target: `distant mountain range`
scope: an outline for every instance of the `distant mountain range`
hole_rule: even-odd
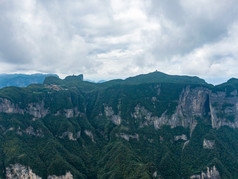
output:
[[[23,74],[0,74],[0,88],[11,86],[21,87],[25,87],[31,84],[42,84],[47,76],[52,76],[59,77],[55,74],[43,74],[37,73],[39,74],[33,74],[29,75]]]

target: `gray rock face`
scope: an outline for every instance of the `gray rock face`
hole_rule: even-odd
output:
[[[27,113],[34,116],[36,118],[42,118],[46,116],[49,112],[47,108],[46,110],[44,107],[44,102],[42,101],[39,103],[32,103],[28,104],[27,108],[25,109],[21,109],[18,105],[13,103],[9,100],[4,98],[0,98],[0,112],[11,114],[15,113],[16,114],[22,114]]]
[[[77,108],[72,108],[74,109],[67,109],[63,110],[65,111],[65,117],[68,118],[78,117],[80,113],[79,112]]]
[[[184,134],[183,134],[179,136],[175,136],[174,139],[175,141],[182,140],[187,141],[187,136]]]
[[[131,116],[135,119],[139,119],[139,123],[140,123],[139,127],[142,128],[146,126],[153,125],[153,122],[157,120],[159,118],[156,116],[152,116],[152,112],[151,112],[146,109],[145,108],[145,107],[138,105],[134,108],[134,113],[131,114]]]
[[[191,140],[188,140],[184,143],[183,147],[183,151],[184,149],[188,144],[190,141]]]
[[[214,166],[210,168],[208,167],[207,166],[207,171],[205,172],[202,171],[201,174],[195,175],[193,175],[189,178],[192,179],[219,179],[221,178],[219,173],[215,166]]]
[[[96,143],[94,139],[93,133],[92,132],[88,130],[84,130],[84,132],[90,139],[91,137],[92,142],[95,143]]]
[[[16,134],[22,136],[24,134],[32,136],[41,137],[41,138],[44,137],[44,134],[42,130],[40,129],[35,129],[31,126],[30,126],[24,130],[22,130],[19,126],[18,128],[16,133],[18,133]]]
[[[232,92],[231,92],[229,96],[227,96],[225,92],[221,92],[213,93],[210,95],[210,105],[211,113],[212,127],[218,129],[222,126],[228,126],[232,128],[238,128],[238,99],[237,92],[236,90]]]
[[[155,171],[152,176],[155,178],[157,177],[157,171]]]
[[[131,139],[137,139],[135,140],[139,141],[139,135],[137,134],[132,135],[123,133],[118,134],[120,135],[117,134],[117,136],[122,138],[128,141]]]
[[[139,120],[144,122],[140,122],[140,127],[142,127],[150,125],[154,125],[155,129],[159,129],[164,125],[168,125],[172,128],[179,126],[182,126],[186,128],[190,127],[191,134],[192,133],[197,124],[196,118],[199,117],[203,118],[202,117],[206,114],[207,114],[207,110],[205,106],[206,103],[209,98],[209,94],[210,92],[208,89],[200,87],[198,88],[190,89],[190,87],[185,88],[180,95],[177,107],[173,115],[171,116],[166,115],[166,110],[160,117],[158,116],[153,116],[151,112],[146,109],[142,106],[138,105],[135,108],[134,113],[131,114],[132,117],[136,119],[146,119],[144,120]]]
[[[213,149],[215,145],[215,140],[210,140],[204,139],[203,142],[203,148],[206,149]]]
[[[22,130],[19,126],[16,130],[14,127],[11,127],[7,129],[4,127],[0,125],[0,131],[1,131],[3,135],[5,135],[10,132],[12,131],[17,133],[15,134],[22,136],[23,134],[39,137],[44,137],[44,134],[42,130],[40,129],[35,129],[31,126],[30,126],[24,130]]]
[[[11,164],[10,166],[6,168],[6,178],[9,179],[43,179],[34,173],[32,171],[30,168],[19,164],[15,164],[13,165]],[[62,176],[58,176],[52,175],[54,176],[48,176],[47,179],[73,179],[73,175],[69,172],[66,172],[66,174]]]
[[[113,110],[112,107],[106,106],[105,105],[104,110],[105,114],[108,120],[112,121],[115,125],[120,125],[122,121],[121,117],[119,116],[121,115],[115,115]]]
[[[16,113],[23,114],[24,112],[25,111],[21,109],[17,106],[19,105],[16,105],[9,100],[4,98],[0,98],[0,112],[7,113]]]
[[[207,99],[208,101],[209,90],[201,87],[192,89],[191,90],[189,86],[187,88],[183,90],[181,94],[180,93],[179,101],[174,114],[170,117],[165,114],[167,113],[164,113],[161,117],[157,119],[154,123],[155,128],[159,128],[163,125],[170,125],[172,129],[173,128],[178,126],[182,126],[186,128],[190,126],[190,133],[192,133],[197,124],[196,117],[201,117],[207,113],[205,106]]]
[[[9,179],[27,179],[25,178],[30,179],[40,179],[42,178],[33,173],[31,169],[28,167],[23,166],[19,164],[14,164],[16,165],[10,165],[10,166],[6,168],[6,178]]]
[[[47,179],[73,179],[73,175],[69,172],[66,172],[66,174],[62,176],[58,176],[52,175],[54,176],[48,176]]]
[[[5,128],[3,127],[0,128],[3,130],[3,135],[6,135],[8,132],[13,131],[14,131],[14,127],[11,127],[5,130]]]
[[[58,137],[62,139],[67,138],[69,140],[75,141],[80,138],[81,132],[82,131],[78,131],[75,138],[74,136],[75,135],[71,132],[67,131],[65,132],[60,136]]]
[[[27,108],[26,112],[32,115],[36,118],[44,118],[49,112],[49,110],[44,108],[44,101],[41,101],[41,103],[32,103],[28,104],[28,108]]]
[[[70,118],[74,117],[74,110],[72,109],[65,109],[65,114],[66,118]]]
[[[135,119],[140,119],[140,127],[142,128],[149,125],[154,125],[154,129],[160,129],[164,125],[168,125],[172,128],[179,126],[188,127],[190,128],[190,137],[197,124],[197,118],[204,119],[204,116],[209,115],[211,116],[211,121],[212,127],[218,129],[222,126],[228,126],[234,128],[238,128],[238,97],[236,89],[233,93],[232,91],[228,97],[225,92],[212,93],[212,91],[204,87],[190,88],[188,85],[181,93],[179,99],[178,104],[174,113],[172,116],[167,116],[166,111],[160,116],[154,116],[149,110],[142,106],[138,105],[134,108],[134,112],[130,115]]]

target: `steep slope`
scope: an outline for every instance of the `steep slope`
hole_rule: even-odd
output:
[[[0,169],[0,178],[10,178],[14,176],[32,176],[42,178],[166,178],[238,178],[238,110],[237,79],[232,79],[225,83],[215,87],[196,77],[189,77],[171,76],[157,72],[123,80],[111,81],[99,84],[82,81],[80,76],[71,76],[63,80],[53,77],[48,77],[43,85],[31,85],[26,88],[5,88],[0,91]]]

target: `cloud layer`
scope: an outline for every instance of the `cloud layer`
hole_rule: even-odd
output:
[[[123,78],[133,75],[157,70],[172,74],[197,75],[206,79],[211,82],[217,83],[231,77],[238,77],[238,26],[238,6],[235,0],[220,1],[210,0],[180,0],[176,1],[168,0],[132,0],[128,1],[114,0],[69,0],[65,1],[55,0],[48,1],[28,0],[0,0],[0,67],[0,73],[12,73],[16,72],[29,73],[36,72],[57,73],[62,76],[82,73],[88,78],[97,80],[102,79]]]

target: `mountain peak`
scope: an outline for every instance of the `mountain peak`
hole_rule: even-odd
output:
[[[79,74],[81,75],[76,75],[68,76],[63,80],[67,81],[80,81],[78,80],[83,81],[83,74]]]
[[[125,80],[126,82],[135,83],[176,83],[193,84],[201,84],[206,85],[207,83],[202,79],[198,77],[194,76],[193,77],[189,76],[171,75],[170,75],[157,71],[154,72],[146,74],[142,74],[134,77],[130,77]]]
[[[238,84],[238,79],[236,78],[232,78],[227,81],[229,83],[233,83]]]

